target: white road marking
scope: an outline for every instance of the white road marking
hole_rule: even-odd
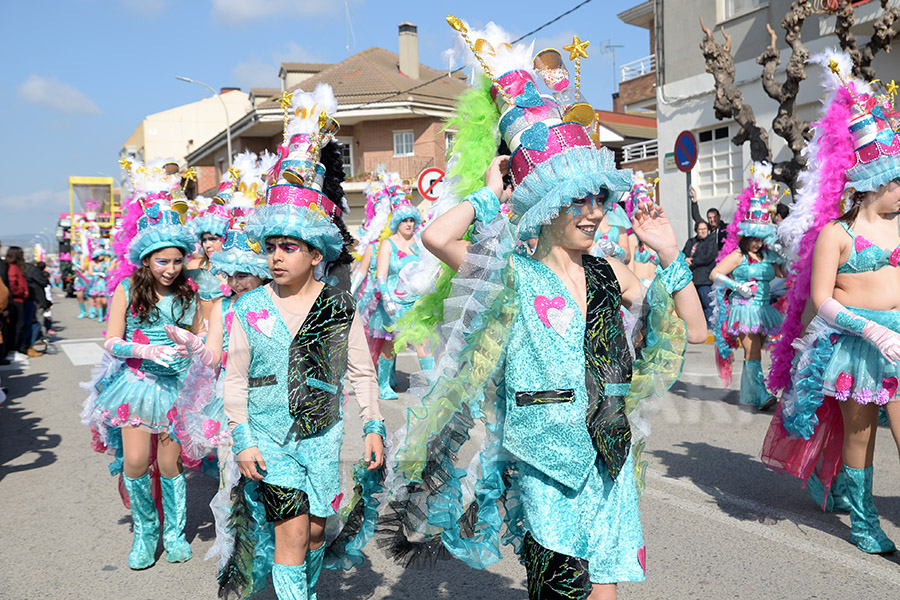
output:
[[[841,552],[789,534],[772,527],[753,521],[742,520],[722,513],[713,502],[689,500],[652,487],[648,487],[644,492],[644,496],[664,503],[690,513],[737,528],[745,532],[837,564],[900,586],[900,572],[893,568],[886,568],[857,557],[859,551],[848,543],[848,549],[852,549],[852,553]],[[835,531],[830,526],[819,521],[812,525],[812,520],[790,512],[772,508],[744,498],[717,491],[715,497],[708,494],[701,488],[689,482],[667,478],[657,473],[647,471],[647,478],[660,481],[697,492],[714,501],[724,500],[759,513],[768,515],[775,519],[787,520],[797,525],[808,526],[813,529]]]
[[[103,349],[98,343],[85,341],[71,342],[66,342],[59,344],[71,362],[74,366],[93,365],[98,364],[101,360],[104,353]]]

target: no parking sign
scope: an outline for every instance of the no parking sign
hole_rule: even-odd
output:
[[[435,201],[441,195],[443,184],[443,180],[445,176],[444,171],[438,168],[432,167],[424,170],[420,173],[417,179],[417,188],[422,197],[430,201]]]

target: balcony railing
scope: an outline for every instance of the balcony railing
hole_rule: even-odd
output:
[[[620,82],[624,82],[652,72],[656,69],[656,58],[654,54],[641,59],[624,64],[620,68],[621,75]]]
[[[623,146],[623,162],[628,162],[657,157],[658,155],[658,140],[655,139]]]

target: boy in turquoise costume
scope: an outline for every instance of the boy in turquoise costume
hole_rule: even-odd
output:
[[[408,561],[447,552],[479,569],[500,559],[500,543],[511,545],[526,567],[530,598],[613,598],[617,581],[642,581],[646,559],[637,501],[638,460],[630,420],[638,387],[647,388],[647,377],[639,377],[624,325],[622,307],[637,309],[643,295],[640,280],[622,263],[588,255],[607,202],[631,187],[631,172],[616,170],[611,152],[594,147],[586,129],[594,111],[576,109],[558,87],[555,99],[539,95],[530,72],[531,59],[525,46],[516,46],[492,23],[485,32],[471,35],[459,20],[451,18],[492,82],[490,92],[500,132],[512,155],[492,159],[483,178],[486,185],[437,218],[422,234],[423,245],[457,274],[445,303],[439,359],[422,407],[409,410],[407,434],[392,461],[397,476],[390,482],[391,514],[383,518],[384,543],[396,557]],[[669,384],[679,374],[685,341],[703,341],[706,330],[702,309],[671,227],[659,207],[647,203],[634,212],[634,232],[659,256],[662,268],[645,301],[642,323],[663,324],[673,300],[681,333],[644,328],[638,360],[668,356]],[[476,419],[484,421],[487,436],[467,469],[455,465]],[[538,240],[533,255],[513,252],[512,223],[518,241]],[[549,78],[558,85],[565,73],[558,59]],[[499,212],[507,198],[513,208],[509,223]],[[421,542],[409,539],[409,531],[425,537]],[[514,192],[503,180],[511,176]],[[490,130],[478,137],[493,139]]]
[[[235,305],[225,382],[224,403],[241,480],[232,493],[231,524],[238,522],[223,554],[219,579],[223,590],[236,588],[245,596],[260,590],[270,569],[279,600],[313,599],[321,566],[347,568],[364,560],[360,550],[374,530],[377,503],[370,496],[380,488],[379,474],[383,459],[384,424],[378,408],[378,387],[360,319],[351,294],[314,278],[317,264],[335,261],[345,250],[337,221],[342,211],[321,192],[325,169],[317,169],[319,149],[333,143],[317,117],[331,105],[329,87],[294,99],[295,107],[304,104],[304,116],[289,120],[290,154],[276,166],[277,181],[267,189],[266,205],[254,213],[245,229],[249,239],[264,246],[273,282],[244,294]],[[344,374],[350,378],[365,424],[365,459],[354,471],[355,487],[353,498],[342,505],[340,458],[343,429],[341,399]],[[335,537],[331,523],[326,544],[326,519],[342,521],[343,527]]]

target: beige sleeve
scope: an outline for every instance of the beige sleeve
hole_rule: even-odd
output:
[[[349,334],[347,370],[347,376],[355,392],[356,399],[360,409],[360,416],[364,423],[373,420],[383,420],[379,405],[379,391],[374,364],[372,360],[359,313],[355,311]],[[229,363],[231,359],[229,355]]]
[[[228,420],[229,429],[233,429],[237,424],[248,422],[248,380],[250,360],[250,354],[249,341],[239,321],[236,317],[233,322],[229,343],[224,385],[224,411]]]

